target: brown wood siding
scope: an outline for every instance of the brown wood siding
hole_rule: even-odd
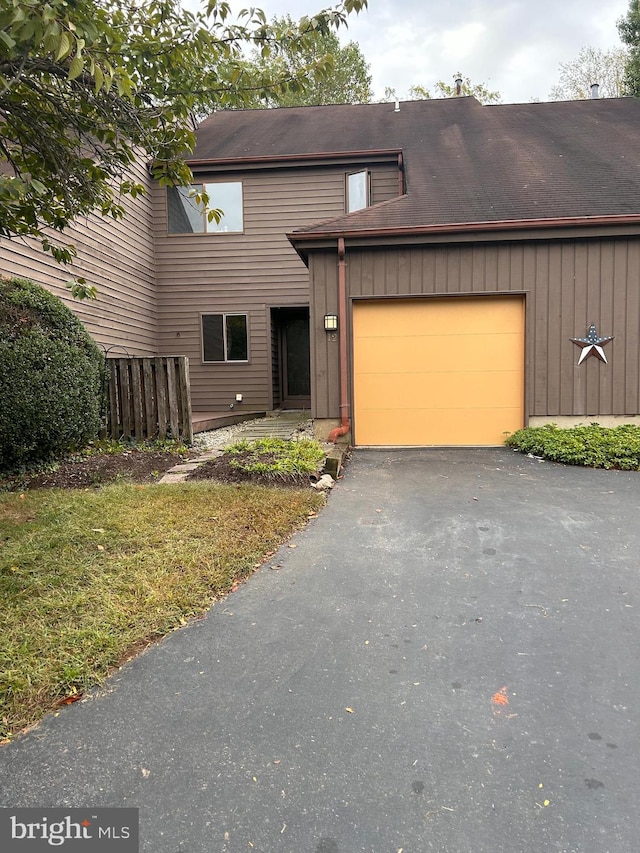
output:
[[[125,196],[123,203],[127,212],[124,220],[120,221],[93,216],[80,220],[61,237],[55,234],[52,239],[76,246],[77,256],[72,266],[60,265],[33,240],[0,238],[0,273],[6,276],[18,276],[31,279],[41,284],[61,298],[78,316],[98,343],[115,355],[149,355],[157,353],[157,329],[152,201],[151,195],[134,199]],[[98,288],[97,300],[78,301],[72,298],[65,284],[74,277],[84,277]],[[139,166],[134,177],[151,188],[146,169]]]
[[[528,417],[630,415],[640,414],[640,237],[466,245],[368,249],[347,249],[347,287],[350,298],[373,297],[522,292],[526,295],[525,413]],[[326,365],[327,375],[317,379],[313,415],[322,419],[339,416],[338,360],[327,361],[330,345],[318,331],[316,319],[316,336],[313,347],[316,364]],[[336,252],[319,251],[311,254],[310,268],[313,273],[313,311],[320,310],[326,302],[337,302]],[[579,349],[570,338],[584,337],[592,321],[600,334],[616,336],[605,348],[608,365],[591,356],[578,368]]]
[[[332,167],[256,171],[242,174],[227,171],[217,179],[227,181],[243,180],[244,232],[240,234],[167,235],[166,194],[160,187],[155,190],[155,218],[160,348],[164,354],[189,355],[193,407],[195,411],[227,410],[236,393],[243,393],[243,404],[235,409],[258,410],[267,408],[273,403],[272,342],[269,319],[271,308],[309,305],[309,271],[284,234],[306,225],[344,214],[346,169]],[[245,364],[202,364],[200,318],[202,313],[220,313],[245,311],[249,317],[249,362]],[[397,166],[372,166],[372,193],[377,202],[397,196]],[[216,175],[207,175],[203,180],[214,183]]]

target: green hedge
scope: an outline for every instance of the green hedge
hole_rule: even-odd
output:
[[[600,468],[615,468],[627,470],[640,470],[640,426],[626,424],[613,428],[607,428],[595,423],[589,425],[563,429],[553,424],[540,427],[530,427],[519,430],[507,438],[506,445],[518,450],[558,462]]]
[[[96,436],[100,427],[104,370],[104,356],[79,320],[61,300],[37,284],[23,279],[0,279],[0,469],[6,470],[58,458],[70,451],[81,447]]]

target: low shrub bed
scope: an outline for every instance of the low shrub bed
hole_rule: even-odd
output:
[[[276,438],[265,438],[252,441],[242,440],[226,448],[223,456],[208,462],[201,466],[189,476],[189,480],[215,479],[225,482],[244,482],[248,481],[270,485],[304,486],[309,484],[309,475],[318,472],[324,462],[325,452],[323,448],[317,441],[308,439],[296,440],[287,440]]]
[[[552,424],[539,427],[529,427],[517,431],[507,438],[506,443],[509,447],[556,462],[598,468],[630,470],[640,470],[640,426],[626,424],[611,429],[592,422],[593,424],[564,429]]]

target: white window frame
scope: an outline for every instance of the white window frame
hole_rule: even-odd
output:
[[[347,173],[345,177],[345,208],[347,213],[350,213],[365,209],[371,205],[371,172],[367,169],[355,172]],[[364,175],[365,186],[364,184],[364,204],[357,207],[351,207],[351,197],[352,193],[350,191],[351,179],[356,178]]]

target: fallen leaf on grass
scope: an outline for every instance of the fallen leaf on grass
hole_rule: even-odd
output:
[[[56,702],[56,706],[70,705],[78,701],[83,698],[84,694],[82,692],[78,692],[61,698]]]

